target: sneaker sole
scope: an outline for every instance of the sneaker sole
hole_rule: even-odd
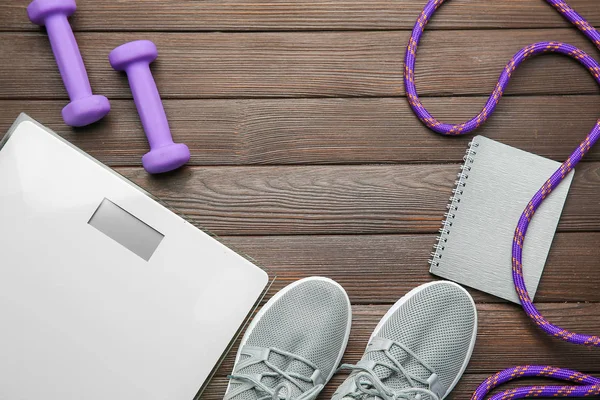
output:
[[[309,277],[297,281],[287,286],[278,292],[263,306],[252,320],[243,336],[235,359],[234,368],[237,364],[241,356],[241,350],[247,342],[249,337],[260,320],[269,309],[284,295],[290,290],[298,286],[303,283],[310,281],[322,281],[330,283],[339,288],[344,294],[348,308],[348,316],[349,316],[342,348],[334,366],[330,374],[325,381],[324,386],[331,380],[345,353],[349,338],[352,322],[352,310],[350,301],[347,293],[339,283],[331,279],[323,277]],[[230,381],[227,387],[226,394],[229,391],[231,383]]]
[[[442,284],[449,284],[458,288],[464,292],[468,297],[475,311],[475,319],[474,328],[469,349],[465,360],[458,375],[442,398],[442,400],[454,389],[464,373],[472,355],[476,340],[478,323],[478,317],[475,303],[472,297],[468,292],[468,291],[461,286],[453,282],[447,281],[434,281],[417,287],[411,290],[393,305],[387,312],[380,321],[373,332],[369,340],[369,343],[377,335],[389,318],[402,306],[411,298],[413,297],[421,291],[431,286]]]

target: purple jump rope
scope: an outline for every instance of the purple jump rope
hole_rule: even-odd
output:
[[[417,20],[407,47],[405,62],[404,80],[409,104],[420,120],[428,127],[438,133],[445,135],[461,135],[474,131],[493,113],[515,69],[525,60],[535,55],[549,53],[559,53],[574,58],[588,69],[600,85],[600,64],[585,52],[571,45],[557,42],[542,42],[530,45],[517,52],[504,69],[494,90],[481,112],[469,121],[455,125],[442,123],[433,117],[424,107],[419,98],[414,81],[414,73],[417,48],[425,27],[436,10],[446,0],[430,0]],[[548,180],[529,202],[518,223],[514,236],[512,266],[514,285],[523,308],[532,321],[549,335],[571,343],[589,346],[600,347],[600,337],[574,333],[550,323],[537,309],[533,304],[524,282],[522,258],[523,246],[529,224],[539,206],[592,147],[600,137],[600,119],[580,145]],[[523,377],[544,377],[574,383],[570,386],[529,386],[505,391],[492,396],[492,400],[501,400],[534,397],[583,397],[600,395],[600,379],[575,371],[547,366],[533,366],[527,365],[507,369],[489,377],[474,392],[471,400],[481,400],[495,387],[512,380]],[[562,0],[545,0],[572,23],[600,49],[600,33],[581,16]]]

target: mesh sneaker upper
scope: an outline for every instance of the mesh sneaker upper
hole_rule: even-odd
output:
[[[415,358],[400,346],[395,344],[389,348],[389,353],[410,374],[427,380],[432,374],[431,368],[438,378],[445,391],[449,389],[461,373],[470,356],[476,328],[476,310],[469,294],[457,285],[449,282],[436,282],[437,283],[422,286],[413,293],[409,294],[402,304],[383,322],[374,337],[387,339],[401,344],[416,356]],[[377,377],[389,388],[395,391],[409,387],[429,388],[427,384],[416,382],[412,386],[405,376],[381,365],[375,365],[374,370]],[[362,361],[375,361],[391,365],[390,357],[382,351],[370,351],[368,346]],[[354,372],[334,395],[334,399],[344,398],[354,391]]]
[[[299,282],[268,307],[247,337],[246,346],[277,349],[299,356],[309,361],[319,369],[323,378],[328,379],[336,367],[340,357],[345,350],[351,316],[351,310],[347,296],[341,287],[328,280],[311,278]],[[295,373],[309,377],[314,373],[314,368],[299,360],[282,355],[273,351],[269,353],[268,362],[289,373]],[[239,368],[240,363],[249,357],[242,354],[239,361],[234,368],[234,374],[263,374],[273,371],[264,362],[243,368]],[[265,396],[264,392],[253,390],[247,390],[229,399],[236,400],[253,400]],[[286,380],[281,377],[262,376],[261,382],[273,389]],[[298,388],[294,385],[288,385],[294,398],[315,385],[309,382],[300,382],[302,387]],[[233,380],[228,393],[243,384]]]

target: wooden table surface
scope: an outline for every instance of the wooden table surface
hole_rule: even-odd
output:
[[[108,96],[114,109],[104,121],[84,129],[70,129],[61,121],[60,110],[68,100],[45,33],[27,20],[25,0],[2,0],[0,10],[0,132],[5,132],[20,112],[25,111],[84,150],[188,215],[194,222],[210,230],[279,275],[271,294],[285,285],[305,276],[322,275],[336,279],[346,288],[354,306],[354,324],[345,362],[357,362],[376,323],[391,304],[414,286],[430,281],[427,261],[469,137],[444,138],[425,129],[408,108],[402,81],[404,47],[425,0],[208,0],[81,0],[72,21],[95,93]],[[542,0],[454,0],[441,8],[424,36],[416,68],[417,86],[432,113],[447,122],[461,122],[479,111],[506,62],[520,47],[541,40],[567,41],[600,58],[598,50]],[[535,58],[519,69],[496,113],[477,133],[562,162],[586,135],[600,114],[600,90],[588,73],[575,62],[557,55]],[[600,333],[600,148],[595,148],[578,169],[537,297],[539,308],[552,321],[583,333]],[[477,301],[480,320],[478,341],[470,366],[452,397],[465,399],[487,375],[516,364],[550,364],[600,374],[600,352],[550,339],[531,325],[518,306],[472,290]],[[189,145],[193,155],[189,167],[160,177],[150,177],[141,167],[141,157],[148,149],[125,77],[111,69],[107,57],[112,47],[137,38],[155,40],[161,54],[153,69],[176,139]],[[202,399],[222,399],[234,353],[225,360]],[[570,0],[571,5],[596,26],[600,26],[600,6],[597,0]],[[321,398],[328,398],[344,377],[339,375],[330,383]]]

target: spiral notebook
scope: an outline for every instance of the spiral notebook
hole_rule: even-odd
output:
[[[559,168],[560,163],[511,147],[478,135],[470,144],[458,177],[438,239],[430,262],[432,274],[442,277],[516,303],[519,302],[512,281],[512,246],[514,232],[521,214],[532,197],[546,181]],[[523,259],[525,282],[532,299],[536,293],[573,177],[574,170],[542,205],[531,222],[525,243]]]

